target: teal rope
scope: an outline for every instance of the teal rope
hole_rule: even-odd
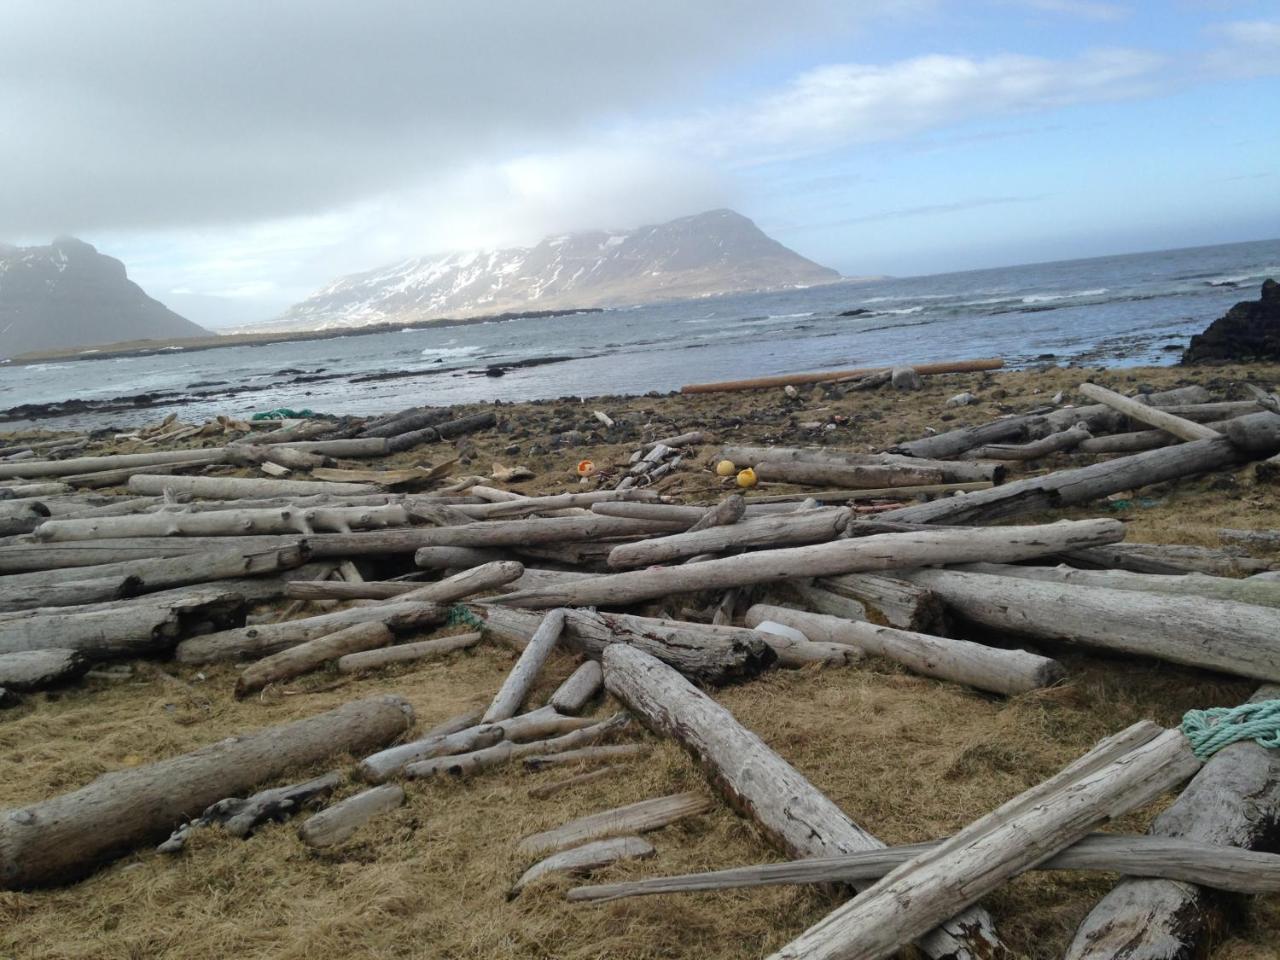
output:
[[[464,624],[478,630],[485,628],[485,621],[477,616],[468,608],[461,604],[454,604],[447,613],[446,626],[452,627]]]
[[[1195,756],[1205,762],[1226,745],[1250,738],[1265,748],[1280,749],[1280,699],[1272,699],[1230,708],[1215,708],[1188,711],[1183,717],[1181,729],[1191,745]]]

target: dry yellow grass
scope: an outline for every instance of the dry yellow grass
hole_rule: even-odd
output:
[[[619,776],[532,801],[527,789],[574,772],[498,770],[462,782],[410,783],[408,803],[338,847],[319,854],[299,844],[293,823],[267,826],[245,842],[205,830],[176,858],[142,850],[65,889],[0,894],[0,958],[282,958],[644,959],[763,957],[833,907],[829,893],[805,888],[775,888],[574,906],[562,899],[568,880],[555,880],[507,902],[508,886],[528,864],[514,852],[519,838],[587,812],[705,784],[680,750],[664,743]],[[881,661],[853,669],[780,671],[714,695],[859,822],[892,844],[946,835],[1050,774],[1103,736],[1143,717],[1173,725],[1187,708],[1239,703],[1255,684],[1149,662],[1056,650],[1071,679],[1064,687],[1005,701],[909,674]],[[102,772],[171,756],[231,734],[308,715],[375,692],[398,692],[413,702],[422,728],[487,701],[513,663],[512,652],[488,643],[443,661],[382,672],[333,687],[337,674],[320,674],[240,703],[232,697],[235,669],[162,667],[189,685],[174,684],[144,662],[127,681],[95,680],[29,698],[21,708],[0,714],[0,810],[76,788]],[[593,405],[660,424],[713,426],[724,417],[761,412],[730,435],[736,440],[801,440],[785,416],[804,422],[816,407],[857,418],[852,444],[878,446],[940,423],[945,397],[973,388],[985,402],[958,412],[957,422],[979,422],[1079,381],[1080,371],[935,378],[920,394],[853,394],[830,403],[809,396],[791,414],[778,393],[647,398]],[[1277,496],[1245,469],[1151,493],[1158,505],[1124,511],[1134,540],[1215,544],[1220,525],[1280,527]],[[1008,943],[1023,957],[1057,958],[1080,920],[1114,877],[1039,873],[1023,876],[986,901]],[[659,856],[599,872],[600,881],[715,868],[777,858],[747,822],[723,808],[651,835]],[[526,492],[568,488],[578,451],[507,457],[508,436],[490,435],[475,440],[474,467],[521,461],[539,473]],[[1280,897],[1261,898],[1215,956],[1231,960],[1275,958],[1280,937]],[[1216,380],[1215,395],[1244,378],[1273,383],[1276,369],[1113,371],[1099,379],[1112,386]],[[719,482],[704,472],[681,473],[673,488],[712,497]],[[558,656],[546,671],[532,701],[539,703],[574,664]],[[537,421],[551,405],[504,407],[512,422]],[[589,450],[598,463],[625,459],[627,444]],[[1145,809],[1117,827],[1141,830],[1155,811]]]

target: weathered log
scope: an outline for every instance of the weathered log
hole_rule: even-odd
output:
[[[1121,570],[1086,570],[1064,565],[1046,567],[979,563],[958,566],[960,571],[1032,580],[1181,596],[1198,597],[1280,608],[1280,584],[1252,579],[1218,577],[1195,573],[1175,575],[1133,573]]]
[[[0,499],[6,500],[32,498],[53,497],[72,493],[73,489],[69,484],[54,481],[35,483],[19,483],[13,482],[0,485]]]
[[[681,819],[709,812],[715,805],[714,801],[704,793],[691,791],[646,800],[578,818],[553,829],[529,836],[520,842],[518,849],[522,855],[541,856],[576,846],[586,842],[605,838],[650,832],[664,827]]]
[[[47,521],[51,514],[50,508],[40,500],[24,500],[15,501],[0,501],[0,536],[11,536],[31,532]]]
[[[381,457],[390,453],[389,445],[381,439],[367,438],[342,438],[329,440],[317,439],[308,439],[285,441],[271,445],[275,447],[282,447],[303,452],[337,458]]]
[[[412,662],[438,658],[453,652],[475,646],[481,639],[480,633],[466,633],[447,637],[416,642],[344,655],[337,660],[337,670],[342,673],[359,673],[393,664]]]
[[[803,493],[781,494],[751,497],[748,501],[749,508],[792,502],[811,498],[822,503],[841,503],[851,501],[893,499],[901,501],[917,498],[992,489],[994,483],[990,481],[974,481],[970,482],[932,484],[916,486],[808,491]]]
[[[1280,530],[1268,529],[1246,529],[1222,528],[1217,532],[1221,540],[1260,544],[1268,544],[1280,543]]]
[[[226,461],[241,466],[255,466],[270,463],[286,468],[305,470],[332,464],[332,459],[321,454],[308,452],[286,444],[257,445],[249,444],[230,445],[226,450]]]
[[[987,628],[1059,642],[1084,644],[1259,679],[1280,681],[1280,649],[1274,640],[1280,632],[1280,609],[1224,601],[1164,595],[947,570],[921,570],[903,573],[905,578],[930,588],[960,616]]]
[[[682,530],[684,525],[660,521],[640,521],[589,514],[580,516],[492,521],[455,526],[422,529],[415,531],[418,547],[455,546],[476,548],[511,547],[633,535],[644,535]]]
[[[541,878],[558,873],[584,873],[626,859],[643,859],[653,856],[655,852],[653,846],[639,836],[624,836],[595,841],[554,854],[538,862],[525,871],[512,887],[510,896],[516,895],[519,891]]]
[[[152,476],[142,474],[132,476],[128,482],[128,489],[135,494],[150,495],[162,495],[167,491],[210,499],[237,499],[255,497],[279,497],[327,494],[332,495],[363,495],[380,493],[380,488],[372,484],[356,484],[315,481],[301,481],[260,478]]]
[[[576,764],[584,764],[629,759],[648,754],[651,748],[648,744],[633,743],[601,746],[589,746],[553,754],[537,755],[525,757],[523,761],[524,769],[529,772],[535,772],[552,767]]]
[[[967,641],[916,633],[883,626],[757,603],[747,612],[746,623],[751,626],[769,620],[798,629],[812,641],[850,645],[865,653],[890,659],[919,674],[968,685],[982,690],[1013,696],[1052,685],[1063,678],[1065,672],[1056,661],[1023,651],[990,647]]]
[[[778,656],[762,636],[753,631],[582,610],[566,610],[563,644],[566,648],[598,660],[610,644],[625,643],[646,651],[682,673],[703,683],[718,685],[750,679],[775,663]],[[538,622],[536,615],[494,605],[477,610],[485,619],[487,628],[522,643],[531,637]]]
[[[1181,438],[1162,430],[1150,429],[1092,437],[1080,443],[1079,450],[1084,453],[1131,453],[1154,449],[1181,442]],[[1218,432],[1222,431],[1229,421],[1208,421],[1207,426]]]
[[[901,629],[927,633],[945,633],[946,617],[944,604],[926,588],[891,577],[868,574],[849,574],[815,580],[814,587],[859,602],[869,611],[870,615],[846,619],[868,619]],[[839,611],[823,609],[816,611],[837,616],[847,616]],[[811,592],[801,588],[802,595],[811,600]]]
[[[916,522],[977,523],[1096,500],[1109,494],[1222,468],[1249,459],[1260,459],[1280,450],[1280,416],[1261,412],[1232,421],[1218,437],[1150,451],[1078,468],[1020,480],[986,491],[906,507],[883,514],[886,519]]]
[[[1165,431],[1187,441],[1211,439],[1217,436],[1217,432],[1212,429],[1179,417],[1158,407],[1142,403],[1095,384],[1086,382],[1081,384],[1078,389],[1083,396],[1113,408],[1136,420]]]
[[[735,524],[742,519],[746,511],[746,503],[744,498],[739,494],[734,493],[726,497],[713,507],[709,508],[685,533],[691,533],[710,528],[725,526]]]
[[[509,560],[492,562],[468,569],[435,583],[418,586],[398,598],[397,602],[414,601],[423,602],[448,603],[516,581],[525,572],[521,563]]]
[[[884,847],[883,843],[858,825],[755,734],[741,726],[732,714],[650,655],[617,644],[605,652],[605,687],[657,735],[672,737],[691,754],[712,785],[734,810],[754,821],[772,844],[793,857],[831,856]],[[929,956],[937,958],[980,958],[997,954],[1002,947],[988,916],[981,910],[970,910],[927,937],[921,945]]]
[[[311,817],[300,826],[298,832],[300,839],[309,846],[321,848],[336,845],[350,838],[361,827],[376,816],[398,808],[405,802],[405,792],[400,786],[388,784],[369,788],[330,807]]]
[[[948,483],[983,481],[1002,482],[1006,468],[1000,463],[963,462],[922,458],[883,453],[863,453],[826,447],[775,447],[734,445],[723,448],[721,457],[740,467],[754,465],[764,461],[775,462],[836,464],[849,466],[866,465],[897,465],[941,472],[941,482]]]
[[[404,451],[424,443],[433,442],[483,430],[496,425],[496,415],[492,412],[486,412],[398,434],[387,438],[387,453],[396,453]]]
[[[491,746],[471,752],[431,758],[408,763],[403,770],[405,776],[412,778],[423,778],[445,773],[454,776],[463,776],[482,771],[524,757],[568,751],[593,743],[622,729],[628,721],[626,713],[618,713],[606,720],[586,726],[555,738],[524,743],[517,743],[509,739],[502,740]]]
[[[1125,879],[1095,906],[1078,930],[1066,953],[1067,960],[1186,960],[1207,956],[1226,928],[1227,903],[1203,887],[1222,886],[1210,869],[1197,874],[1166,879]],[[1150,831],[1156,837],[1176,838],[1219,847],[1271,850],[1280,836],[1280,755],[1249,740],[1227,746],[1212,757],[1190,782],[1175,802],[1155,819]],[[1280,697],[1280,688],[1264,685],[1251,700],[1255,702]],[[1131,870],[1130,877],[1147,877],[1142,871]]]
[[[76,458],[60,460],[36,461],[29,460],[8,464],[0,463],[0,480],[12,478],[57,477],[94,472],[165,464],[187,460],[209,458],[220,459],[224,452],[223,447],[191,450],[157,451],[148,453]]]
[[[194,470],[221,463],[226,459],[221,451],[212,453],[196,455],[190,455],[185,459],[164,464],[153,464],[125,467],[62,476],[64,481],[78,488],[95,488],[114,487],[127,484],[133,476],[144,473],[156,476],[168,477],[189,470]]]
[[[553,693],[547,704],[561,714],[576,715],[593,699],[603,686],[603,670],[596,660],[587,660],[578,667]]]
[[[464,569],[507,559],[508,555],[503,550],[448,546],[430,546],[418,548],[413,554],[416,566],[426,569]]]
[[[916,486],[943,482],[942,471],[887,464],[854,464],[850,465],[804,461],[766,461],[758,462],[755,468],[756,475],[763,481],[822,486],[841,486],[853,489]]]
[[[890,369],[890,367],[870,367],[854,369],[781,375],[744,380],[686,385],[681,388],[681,393],[722,392],[761,389],[783,386],[817,383],[844,378],[862,376]],[[1002,368],[1005,362],[1000,358],[981,359],[915,364],[914,368],[919,375],[986,371]]]
[[[1024,442],[1032,437],[1034,432],[1044,428],[1044,419],[1038,415],[1018,415],[975,426],[963,427],[917,440],[898,444],[892,449],[896,452],[923,459],[946,459],[958,457],[969,450],[989,444],[1015,441]]]
[[[51,647],[42,649],[0,653],[0,687],[20,692],[48,687],[62,681],[77,677],[88,668],[90,661],[82,652],[74,649]]]
[[[1133,572],[1176,575],[1196,572],[1216,576],[1238,576],[1267,571],[1276,566],[1276,561],[1251,557],[1243,550],[1224,550],[1192,545],[1128,543],[1071,550],[1060,557],[1073,565],[1086,568],[1117,569]]]
[[[1063,771],[984,816],[939,845],[896,868],[854,900],[844,904],[772,956],[770,960],[835,960],[880,960],[925,933],[956,910],[972,904],[1004,882],[1084,838],[1093,827],[1148,802],[1193,774],[1200,765],[1182,734],[1145,721],[1107,739]]]
[[[571,788],[610,777],[624,770],[624,766],[616,765],[609,765],[574,775],[561,780],[531,788],[528,794],[531,799],[542,799]]]
[[[1019,445],[997,444],[987,444],[965,452],[963,457],[974,459],[1014,460],[1030,460],[1073,449],[1093,436],[1085,426],[1076,426],[1065,430],[1056,432],[1034,441]]]
[[[353,624],[313,640],[299,644],[257,661],[246,668],[238,678],[235,688],[235,697],[241,698],[270,684],[293,678],[320,668],[326,663],[346,655],[388,646],[395,637],[388,628],[378,621]]]
[[[360,433],[360,437],[389,437],[418,430],[441,423],[449,418],[451,410],[447,407],[438,407],[416,411],[384,420],[365,427]]]
[[[1149,836],[1095,833],[1037,865],[1036,870],[1112,872],[1198,884],[1215,889],[1254,894],[1280,892],[1280,855],[1241,850],[1234,847]],[[570,902],[603,902],[638,896],[759,887],[786,884],[852,883],[878,879],[912,858],[938,848],[939,840],[827,858],[813,858],[634,881],[573,888],[566,894]]]
[[[792,626],[767,617],[762,617],[749,625],[775,651],[779,667],[801,667],[816,663],[837,666],[848,666],[859,662],[863,656],[863,651],[855,646],[822,640],[814,641]]]
[[[623,605],[675,593],[736,587],[765,582],[947,563],[986,561],[1011,562],[1123,539],[1123,526],[1115,520],[1089,520],[1034,526],[882,535],[808,546],[764,551],[689,565],[624,572],[571,583],[565,587],[515,593],[499,597],[494,601],[524,607]]]
[[[276,653],[289,647],[318,638],[352,624],[381,622],[393,630],[411,629],[442,621],[447,614],[440,605],[431,603],[407,602],[382,604],[337,611],[303,619],[242,627],[184,640],[175,647],[175,659],[184,663],[198,664],[245,658],[258,658]]]
[[[0,815],[0,888],[23,889],[70,881],[141,845],[163,839],[182,821],[198,814],[217,799],[247,790],[292,768],[312,764],[339,753],[364,751],[398,737],[412,722],[412,707],[402,698],[384,695],[356,701],[317,716],[223,740],[182,756],[103,775],[79,790]]]
[[[778,546],[831,541],[839,537],[851,515],[846,508],[823,508],[754,519],[726,526],[717,526],[619,545],[611,550],[608,560],[610,567],[623,568],[649,565],[707,553],[715,553],[735,547]]]
[[[219,824],[231,835],[243,838],[250,836],[259,825],[269,821],[279,822],[295,813],[304,805],[328,795],[341,784],[341,775],[335,771],[303,782],[261,791],[247,798],[225,798],[209,806],[200,817],[182,825],[165,841],[156,847],[159,852],[176,853],[183,849],[192,832],[196,829]]]
[[[510,718],[518,712],[544,663],[554,649],[564,628],[564,611],[552,610],[545,616],[501,686],[482,718],[482,723],[493,723]]]
[[[589,508],[598,503],[627,502],[657,502],[658,496],[653,490],[604,490],[533,497],[460,507],[461,511],[478,520],[507,519],[545,512],[579,508]]]
[[[34,530],[35,539],[43,541],[63,541],[162,536],[211,536],[234,537],[259,534],[310,534],[317,531],[349,532],[354,529],[368,530],[409,525],[410,517],[403,505],[390,504],[382,506],[356,507],[318,507],[299,509],[230,510],[192,513],[170,512],[85,519],[48,519]]]

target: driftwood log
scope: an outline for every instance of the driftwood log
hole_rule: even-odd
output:
[[[501,740],[493,745],[469,752],[452,754],[414,761],[404,766],[403,775],[412,778],[424,778],[446,773],[456,777],[476,773],[514,760],[569,751],[592,744],[624,728],[630,720],[625,713],[618,713],[603,721],[593,722],[555,738],[519,743],[509,739]]]
[[[655,848],[640,836],[623,836],[609,839],[593,841],[552,855],[538,862],[525,871],[512,887],[511,896],[517,894],[520,890],[541,878],[560,873],[584,873],[626,859],[644,859],[654,855]]]
[[[326,663],[344,656],[387,646],[395,640],[392,631],[379,621],[353,624],[323,636],[286,649],[257,661],[245,668],[238,679],[235,688],[235,697],[242,698],[271,684],[291,679],[320,668]]]
[[[337,668],[340,673],[360,673],[394,664],[415,662],[439,658],[453,652],[471,648],[481,640],[481,633],[465,633],[452,636],[404,644],[342,655],[337,661]]]
[[[541,856],[599,839],[653,831],[690,816],[695,816],[710,811],[716,805],[711,798],[701,792],[686,792],[642,801],[578,818],[560,826],[525,838],[518,846],[519,853],[532,856]]]
[[[300,839],[309,846],[320,848],[336,845],[350,838],[361,827],[374,817],[398,808],[405,802],[405,792],[400,786],[388,784],[369,788],[318,813],[300,825],[298,832]]]
[[[1095,384],[1085,382],[1077,388],[1083,396],[1111,407],[1128,416],[1187,441],[1213,439],[1218,433],[1213,429],[1182,418],[1159,408],[1124,396]]]
[[[482,723],[493,723],[510,718],[518,712],[535,681],[539,672],[558,642],[565,625],[565,613],[561,609],[548,612],[528,642],[482,718]]]
[[[373,484],[357,484],[314,481],[281,480],[264,478],[184,477],[133,475],[128,482],[128,488],[132,493],[146,495],[164,495],[166,491],[209,499],[232,500],[255,497],[305,496],[318,494],[347,495],[378,494],[381,488]]]
[[[269,821],[280,821],[294,814],[304,805],[328,795],[340,785],[342,778],[338,772],[331,772],[304,782],[260,791],[247,798],[225,798],[209,806],[200,817],[182,825],[165,841],[156,847],[160,852],[176,853],[183,849],[192,832],[201,827],[220,825],[229,833],[240,838],[248,837],[260,825]]]
[[[60,648],[46,648],[42,649],[0,653],[0,687],[19,692],[44,688],[77,677],[87,670],[91,661],[80,650]]]
[[[946,618],[944,604],[926,588],[891,577],[872,574],[850,574],[816,580],[813,587],[856,601],[865,607],[870,614],[865,617],[854,617],[849,619],[871,619],[893,627],[925,633],[944,633]],[[829,610],[817,611],[840,616],[845,615]]]

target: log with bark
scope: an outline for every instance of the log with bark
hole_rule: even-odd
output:
[[[399,453],[425,443],[440,441],[490,428],[496,425],[496,415],[491,411],[465,417],[396,434],[387,438],[387,450],[389,454]]]
[[[963,454],[964,458],[1003,460],[1024,460],[1037,459],[1058,452],[1065,452],[1077,447],[1092,436],[1087,427],[1080,425],[1059,431],[1025,444],[1016,445],[1002,444],[988,444],[971,449]]]
[[[542,856],[600,839],[650,832],[662,828],[687,817],[707,813],[715,807],[714,801],[704,793],[691,791],[646,800],[584,816],[552,829],[526,837],[518,846],[519,853],[530,856]]]
[[[673,738],[690,753],[711,784],[733,809],[755,822],[769,842],[792,857],[830,856],[880,848],[885,845],[857,824],[755,734],[741,726],[732,714],[659,661],[639,650],[617,644],[606,651],[604,662],[606,688],[656,734]],[[1003,948],[988,916],[978,908],[965,912],[923,939],[921,946],[929,957],[974,960],[998,954]]]
[[[398,808],[405,802],[405,792],[400,786],[388,784],[369,788],[318,813],[299,826],[298,837],[308,846],[322,848],[339,844],[353,836],[358,829],[377,816]]]
[[[294,678],[315,670],[343,656],[388,646],[394,639],[394,634],[380,621],[353,624],[312,640],[293,646],[253,663],[242,672],[235,686],[235,697],[242,698],[271,684]]]
[[[294,814],[306,804],[313,803],[326,796],[338,787],[342,781],[341,774],[335,771],[300,783],[264,790],[245,798],[225,798],[209,806],[200,817],[182,825],[165,841],[156,847],[159,852],[176,853],[184,848],[193,831],[200,828],[218,825],[233,836],[247,838],[259,826],[267,822],[279,822]]]
[[[851,516],[850,510],[842,508],[823,508],[747,520],[729,525],[722,525],[619,545],[611,550],[608,561],[610,567],[621,569],[662,563],[707,553],[717,553],[737,547],[767,547],[825,542],[839,538]]]
[[[581,874],[623,860],[648,858],[655,854],[655,848],[642,838],[634,835],[594,841],[551,855],[528,868],[514,884],[509,894],[509,899],[534,882],[545,877],[560,873]]]
[[[937,564],[981,561],[1014,562],[1123,539],[1123,526],[1115,520],[1088,520],[1033,526],[880,535],[816,545],[770,550],[676,567],[665,567],[607,575],[538,591],[523,591],[494,598],[496,602],[523,607],[624,605],[676,593],[729,588],[759,583]]]
[[[293,768],[310,765],[342,752],[361,752],[395,739],[412,723],[412,707],[400,697],[383,695],[356,701],[312,717],[223,740],[189,754],[104,775],[79,790],[0,814],[0,887],[19,890],[71,881],[142,845],[163,839],[183,821],[199,814],[214,801],[250,789]]]

